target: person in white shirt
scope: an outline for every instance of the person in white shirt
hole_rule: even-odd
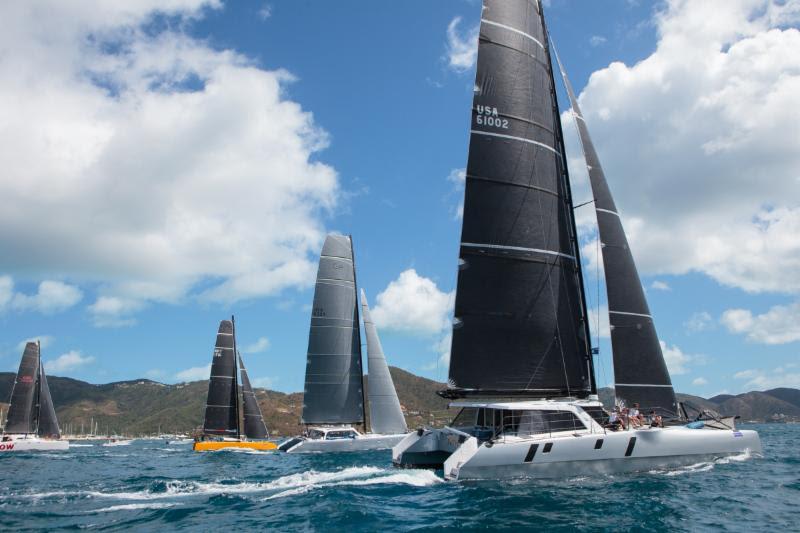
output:
[[[632,408],[629,410],[628,415],[630,423],[633,427],[641,427],[644,422],[644,418],[641,414],[639,410],[639,403],[634,403]]]

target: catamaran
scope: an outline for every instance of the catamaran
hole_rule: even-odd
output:
[[[268,440],[269,434],[241,357],[236,349],[235,326],[234,319],[220,321],[212,362],[202,435],[193,444],[193,451],[214,451],[235,448],[263,451],[276,450],[278,445]],[[240,397],[237,370],[241,371],[241,402]]]
[[[593,192],[605,272],[614,363],[616,401],[620,406],[637,409],[656,420],[629,416],[627,429],[612,431],[608,426],[608,416],[598,400],[578,241],[547,31],[540,0],[484,0],[481,20],[448,385],[440,394],[461,409],[448,428],[416,430],[393,448],[393,461],[396,466],[443,468],[445,479],[532,477],[555,477],[668,468],[746,452],[762,452],[757,432],[736,429],[730,418],[688,423],[686,410],[678,404],[623,226],[570,84],[565,80],[583,147]]]
[[[352,426],[366,423],[362,365],[361,342],[354,258],[351,236],[329,235],[324,244],[320,259],[315,290],[309,337],[302,422],[306,427],[304,436],[289,439],[280,445],[280,449],[291,453],[312,452],[344,452],[391,448],[406,436],[407,427],[375,326],[371,318],[365,294],[361,292],[361,303],[368,348],[368,391],[371,432],[362,433]]]
[[[0,438],[0,453],[35,451],[64,451],[69,449],[69,441],[62,439],[44,368],[41,361],[41,348],[39,342],[28,342],[25,347],[12,391],[3,432]]]

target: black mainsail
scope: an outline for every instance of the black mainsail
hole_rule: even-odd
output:
[[[4,432],[11,434],[35,434],[38,411],[36,407],[40,359],[39,352],[39,345],[34,342],[27,342],[20,363],[15,382],[12,389]]]
[[[233,321],[223,320],[219,326],[211,367],[203,430],[204,434],[239,438],[241,434],[239,426],[238,390]]]
[[[305,424],[351,424],[364,422],[364,404],[362,360],[352,237],[332,234],[327,236],[321,253],[315,289],[310,327],[305,380],[303,409],[301,422]]]
[[[629,406],[639,402],[641,409],[647,411],[654,410],[668,416],[677,416],[678,408],[674,391],[650,311],[616,206],[573,90],[559,58],[558,63],[569,97],[584,153],[593,195],[605,273],[612,346],[616,396],[619,403]]]
[[[249,439],[269,439],[269,434],[263,419],[263,416],[253,390],[244,364],[240,354],[239,356],[239,362],[242,385],[243,415],[244,419],[244,435]]]
[[[576,233],[546,29],[538,1],[532,0],[484,0],[480,32],[469,150],[448,389],[441,394],[450,397],[477,395],[521,395],[541,397],[573,396],[584,397],[596,393]]]

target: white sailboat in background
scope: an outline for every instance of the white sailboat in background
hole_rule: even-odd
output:
[[[539,0],[484,0],[478,54],[448,389],[440,393],[461,410],[448,428],[417,430],[392,449],[396,466],[443,468],[446,479],[568,476],[674,467],[739,453],[762,452],[756,431],[737,431],[728,419],[687,424],[686,411],[678,405],[653,322],[618,213],[571,87],[567,85],[584,149],[595,202],[607,284],[617,403],[663,419],[666,427],[631,415],[629,429],[612,431],[597,395],[577,236],[546,25]]]
[[[64,451],[69,449],[69,441],[61,439],[61,434],[41,358],[40,343],[28,342],[25,347],[12,391],[3,432],[0,438],[0,453],[8,453],[30,451]]]
[[[340,235],[329,235],[326,239],[320,258],[310,327],[302,421],[307,427],[304,436],[289,439],[281,444],[279,449],[292,453],[325,452],[347,452],[391,448],[406,436],[407,427],[378,336],[370,315],[365,294],[360,295],[367,341],[369,370],[368,389],[371,432],[362,433],[352,426],[366,423],[358,304],[352,238]]]

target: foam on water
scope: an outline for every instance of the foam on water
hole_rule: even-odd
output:
[[[94,446],[93,444],[76,444],[70,443],[70,447],[73,448],[91,447],[95,447]]]
[[[652,474],[668,476],[675,476],[710,471],[717,465],[721,465],[728,464],[732,462],[741,462],[752,458],[751,452],[747,450],[741,453],[716,459],[711,461],[700,462],[672,469],[661,469],[651,470],[647,473]]]
[[[177,504],[171,503],[141,503],[139,504],[128,504],[116,505],[104,508],[94,510],[86,511],[88,513],[93,513],[112,512],[130,510],[155,509],[161,509],[173,507]]]

